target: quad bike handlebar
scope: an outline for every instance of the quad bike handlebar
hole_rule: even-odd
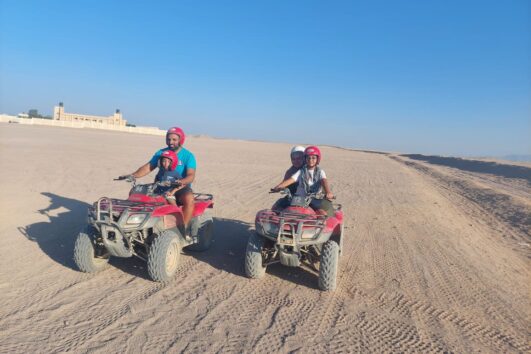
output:
[[[273,188],[271,188],[269,192],[270,194],[279,193],[282,195],[285,195],[292,199],[293,196],[289,188],[285,188],[281,190],[278,190],[278,191]],[[323,194],[324,193],[321,192],[317,193],[310,193],[305,196],[305,198],[310,200],[313,198],[319,199],[323,199]],[[331,199],[335,200],[336,196],[334,195]]]
[[[132,175],[125,175],[117,176],[119,177],[112,179],[115,181],[122,181],[124,180],[131,183],[133,188],[134,187],[136,186],[136,180],[135,176],[131,174]]]
[[[152,183],[156,186],[165,187],[178,187],[182,186],[182,184],[180,180],[176,180],[178,181],[170,182],[168,181],[156,182]],[[112,180],[116,181],[120,181],[124,180],[133,184],[133,187],[136,183],[136,178],[132,175],[122,175],[115,178]]]
[[[146,189],[142,189],[148,194],[159,194],[155,192],[158,187],[179,187],[183,185],[180,180],[172,182],[168,181],[161,181],[163,182],[158,181],[150,183],[143,185],[137,185],[136,178],[132,175],[123,175],[113,179],[115,181],[126,181],[131,183],[132,188],[130,194],[139,187],[143,187]]]
[[[163,187],[178,187],[182,186],[182,184],[180,180],[176,180],[178,181],[171,182],[167,181],[159,182],[154,182],[155,185]]]
[[[134,175],[122,175],[115,178],[112,180],[117,181],[126,180],[127,182],[131,182],[136,181],[136,177],[135,179]]]

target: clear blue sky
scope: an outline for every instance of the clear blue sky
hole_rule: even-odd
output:
[[[53,106],[63,100],[66,111],[109,116],[118,107],[132,124],[163,127],[180,125],[189,133],[234,138],[336,145],[362,149],[456,155],[531,154],[531,1],[524,0],[335,1],[44,1],[0,0],[0,112],[15,114],[35,107],[40,113],[51,114]]]

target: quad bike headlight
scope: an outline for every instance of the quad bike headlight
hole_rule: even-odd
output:
[[[318,234],[320,233],[314,228],[308,228],[310,229],[305,229],[303,230],[301,235],[301,239],[312,239],[319,235]]]
[[[145,219],[146,218],[146,214],[134,214],[130,216],[129,216],[126,222],[126,224],[138,224],[142,223]]]

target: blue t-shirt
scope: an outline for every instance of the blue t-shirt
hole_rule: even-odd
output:
[[[172,171],[167,171],[160,167],[159,166],[159,170],[155,178],[155,181],[160,182],[174,182],[182,178],[182,174],[181,176],[176,170]],[[175,187],[170,186],[164,187],[166,186],[158,186],[156,190],[157,193],[164,193],[170,190]]]
[[[180,150],[177,154],[178,158],[178,164],[176,169],[177,173],[181,175],[184,179],[187,175],[187,169],[196,169],[196,161],[194,155],[188,150],[183,147],[182,146]],[[158,162],[161,155],[164,151],[171,150],[168,148],[164,148],[157,151],[153,156],[149,162],[152,168],[156,168],[158,166]]]

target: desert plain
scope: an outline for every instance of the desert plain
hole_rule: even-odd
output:
[[[434,353],[530,353],[531,285],[531,165],[383,153],[323,147],[322,166],[345,213],[345,240],[335,292],[318,291],[316,275],[306,270],[272,265],[263,279],[247,280],[242,269],[247,239],[253,230],[255,212],[271,206],[278,196],[268,193],[289,166],[289,144],[218,139],[191,135],[185,145],[196,155],[198,166],[194,191],[214,194],[214,244],[204,253],[182,253],[176,279],[167,285],[150,281],[144,262],[138,259],[111,259],[109,268],[97,274],[80,273],[73,262],[74,238],[86,221],[87,207],[101,196],[126,198],[130,185],[112,180],[116,176],[132,172],[164,145],[164,137],[85,129],[75,129],[0,123],[0,339],[0,353],[68,352],[127,353],[183,352],[190,353],[388,353],[403,352]],[[154,173],[140,181],[151,182]]]

